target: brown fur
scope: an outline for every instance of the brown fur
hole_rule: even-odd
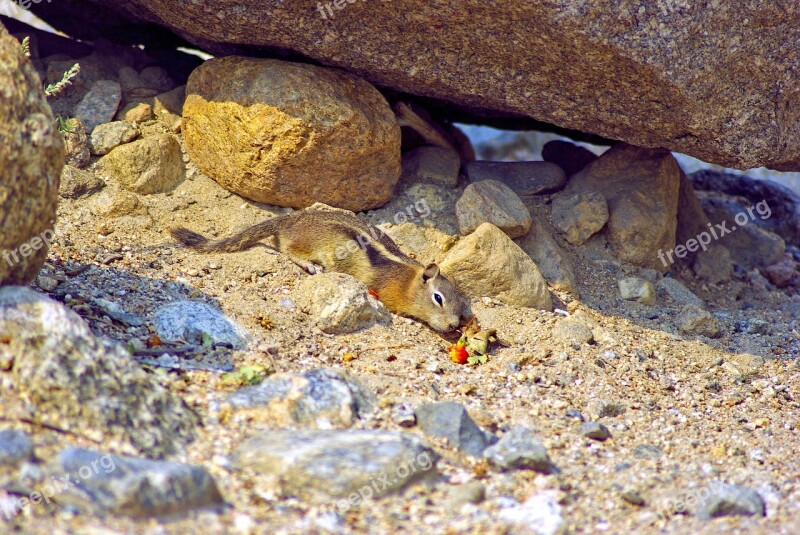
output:
[[[347,273],[360,280],[376,293],[390,311],[423,320],[437,330],[444,331],[456,328],[460,318],[466,311],[466,302],[450,281],[440,274],[434,263],[426,268],[403,253],[395,243],[379,229],[364,222],[353,215],[338,211],[316,210],[304,210],[267,220],[230,237],[212,241],[185,228],[170,229],[171,234],[183,245],[204,253],[217,252],[234,252],[248,249],[268,238],[274,240],[273,247],[309,272],[314,273],[325,270]],[[437,304],[434,294],[438,294],[443,304]]]

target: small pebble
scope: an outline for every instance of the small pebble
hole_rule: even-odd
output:
[[[604,441],[611,437],[611,435],[607,427],[601,423],[592,421],[581,424],[580,433],[584,436],[593,440]]]
[[[628,489],[623,492],[621,496],[623,500],[633,505],[642,506],[646,503],[644,499],[639,492],[633,489]]]

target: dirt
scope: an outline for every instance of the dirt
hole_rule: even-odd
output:
[[[96,333],[122,342],[151,340],[151,324],[130,328],[87,305],[89,297],[103,297],[144,318],[169,301],[192,297],[218,306],[254,336],[250,351],[220,350],[201,359],[210,370],[183,370],[146,366],[163,384],[181,395],[202,417],[204,426],[182,460],[208,467],[230,506],[220,513],[198,512],[183,518],[139,521],[121,518],[94,518],[32,506],[11,525],[29,533],[92,533],[101,528],[116,532],[296,533],[352,530],[377,533],[460,532],[502,533],[514,530],[496,519],[509,497],[521,502],[541,492],[556,497],[570,533],[800,533],[799,405],[800,299],[796,289],[770,290],[743,278],[718,286],[705,286],[687,271],[674,271],[708,306],[723,328],[718,339],[682,335],[671,321],[682,307],[660,294],[654,308],[618,298],[617,279],[631,274],[655,280],[658,276],[609,259],[590,260],[588,252],[557,238],[573,263],[581,298],[559,293],[556,312],[516,308],[477,298],[472,302],[482,326],[497,329],[500,342],[484,366],[457,365],[448,358],[449,341],[416,321],[394,316],[392,325],[340,336],[325,335],[296,307],[286,307],[298,282],[309,276],[286,258],[260,247],[242,253],[201,255],[175,246],[165,228],[179,224],[212,236],[223,236],[285,210],[242,200],[189,167],[188,178],[171,193],[139,197],[148,214],[111,219],[103,214],[102,196],[63,201],[58,209],[57,240],[42,274],[62,281],[50,294],[84,316]],[[438,466],[443,478],[434,484],[419,484],[398,495],[373,500],[343,513],[340,520],[325,511],[328,504],[311,504],[272,493],[252,474],[231,472],[226,459],[238,444],[266,427],[242,417],[219,412],[220,402],[232,388],[220,381],[224,370],[258,364],[270,372],[304,371],[323,366],[344,368],[376,393],[381,409],[356,428],[402,430],[391,414],[395,404],[417,405],[438,400],[460,401],[483,429],[499,434],[517,423],[533,427],[560,472],[551,476],[523,470],[501,473],[432,439],[426,439],[443,457]],[[767,518],[729,517],[705,521],[673,510],[685,501],[692,511],[719,479],[757,490],[766,502]],[[90,440],[28,426],[40,457],[48,458],[68,444],[96,447]],[[567,315],[580,319],[592,330],[593,342],[578,344],[553,336],[554,324]],[[487,498],[479,504],[452,504],[451,493],[473,479],[485,485]],[[580,435],[581,418],[604,422],[613,437],[601,443]],[[546,221],[549,213],[546,196],[531,202],[532,213]],[[643,497],[644,505],[634,505],[623,499],[633,492]],[[748,334],[740,325],[757,325],[764,334]]]

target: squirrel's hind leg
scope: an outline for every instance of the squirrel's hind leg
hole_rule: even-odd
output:
[[[314,262],[306,258],[303,258],[292,255],[287,255],[291,261],[300,267],[305,271],[312,275],[318,274],[324,272],[324,266],[320,264]]]

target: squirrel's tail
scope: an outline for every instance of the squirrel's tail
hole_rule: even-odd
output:
[[[216,252],[237,252],[251,248],[260,241],[274,234],[278,229],[282,217],[276,217],[258,224],[232,236],[218,240],[213,241],[197,233],[182,227],[177,227],[169,229],[170,234],[183,245],[197,251],[205,253]]]

